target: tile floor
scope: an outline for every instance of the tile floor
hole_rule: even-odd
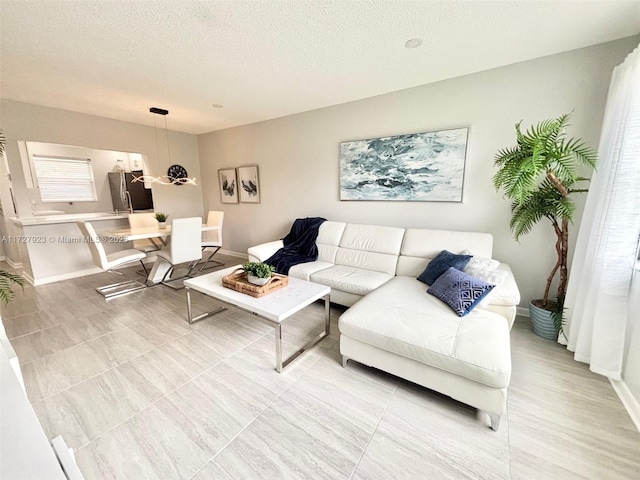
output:
[[[332,306],[332,335],[278,374],[275,370],[273,330],[233,307],[193,326],[185,322],[185,293],[160,286],[106,302],[93,288],[113,281],[113,274],[100,274],[38,287],[26,287],[10,305],[1,307],[2,321],[21,361],[29,398],[49,437],[61,434],[75,450],[79,466],[87,479],[552,479],[640,479],[640,435],[606,379],[592,373],[560,346],[531,334],[527,318],[518,318],[512,333],[513,372],[507,409],[497,433],[488,428],[488,417],[467,406],[416,385],[353,362],[343,369],[340,360],[337,320],[343,309]],[[285,354],[302,345],[311,334],[322,330],[323,307],[316,303],[293,318],[284,333]],[[196,313],[214,308],[217,302],[195,294]],[[222,256],[228,266],[243,260]]]

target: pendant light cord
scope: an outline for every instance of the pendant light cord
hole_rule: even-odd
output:
[[[154,177],[153,175],[143,175],[145,174],[133,178],[132,182],[156,183],[166,185],[176,184],[183,185],[187,184],[197,186],[197,182],[196,177],[190,178],[182,178],[176,179],[167,175],[162,175]],[[168,134],[168,128],[166,116],[169,112],[166,110],[155,107],[151,107],[150,112],[154,114],[154,133],[156,144],[156,164],[159,168],[160,163],[159,148],[157,129],[156,115],[160,114],[165,117],[165,135],[166,139],[169,164],[171,164],[170,148]]]
[[[154,131],[156,147],[157,155],[155,164],[159,167],[160,163],[159,154],[159,147],[157,135],[156,115],[155,113],[153,117],[154,121]]]
[[[172,165],[171,160],[170,153],[170,149],[168,137],[168,130],[166,116],[164,116],[165,126],[165,130],[167,146],[168,155],[169,165]]]

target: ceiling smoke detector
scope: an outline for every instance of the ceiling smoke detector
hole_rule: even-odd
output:
[[[420,38],[412,38],[405,43],[405,47],[408,48],[416,48],[422,45],[424,41]]]

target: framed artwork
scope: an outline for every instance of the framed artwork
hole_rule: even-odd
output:
[[[227,169],[222,169],[218,170],[221,198],[221,203],[238,203],[238,192],[236,174],[235,168],[229,168]]]
[[[260,190],[258,172],[258,168],[258,165],[237,167],[238,181],[238,189],[240,202],[247,203],[260,203]]]
[[[340,200],[356,200],[462,202],[463,185],[468,133],[468,127],[345,142],[340,144]]]

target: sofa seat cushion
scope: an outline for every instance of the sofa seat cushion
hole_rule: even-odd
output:
[[[321,270],[311,275],[311,281],[325,285],[334,289],[358,295],[366,295],[394,277],[390,274],[368,270],[342,265],[338,265]]]
[[[290,268],[288,275],[292,277],[308,281],[312,280],[311,279],[311,275],[321,270],[328,268],[333,267],[333,263],[317,260],[319,261],[308,262],[295,265]]]
[[[506,388],[509,383],[511,368],[509,326],[504,317],[486,310],[476,309],[466,316],[460,318],[445,304],[426,292],[425,285],[414,278],[405,276],[397,276],[355,304],[339,318],[339,327],[341,334],[388,351],[495,388]]]

